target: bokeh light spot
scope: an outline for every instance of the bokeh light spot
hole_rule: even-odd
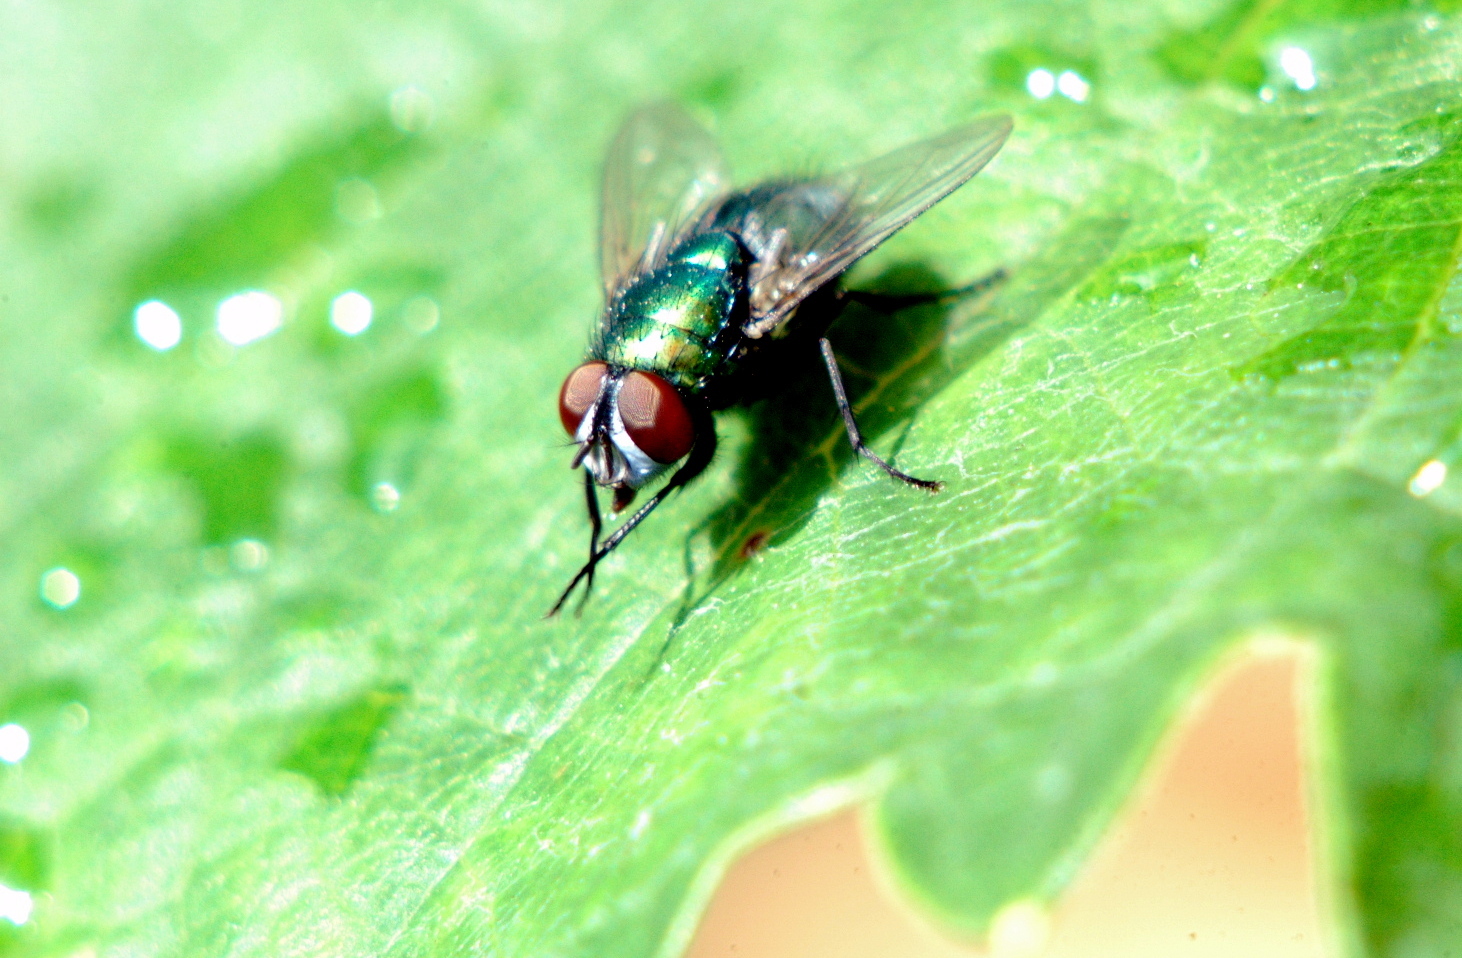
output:
[[[399,506],[401,496],[399,490],[390,482],[379,482],[372,488],[371,497],[372,504],[377,511],[387,513],[395,511]]]
[[[272,334],[283,325],[283,305],[279,299],[265,292],[254,290],[239,293],[220,302],[217,312],[217,329],[220,336],[232,345],[242,346]]]
[[[59,609],[69,608],[79,600],[81,593],[81,585],[79,577],[69,569],[62,567],[56,567],[45,572],[41,577],[40,595],[43,601],[54,608]]]
[[[389,99],[389,111],[392,123],[403,132],[414,133],[423,131],[431,125],[435,117],[436,106],[431,96],[414,85],[407,85],[394,90]]]
[[[30,737],[28,732],[22,725],[12,723],[0,725],[0,761],[10,764],[15,764],[23,760],[30,750]]]
[[[403,317],[406,326],[419,335],[425,335],[436,328],[440,320],[440,311],[437,303],[428,296],[420,296],[412,299],[405,305]]]
[[[1281,70],[1292,79],[1298,89],[1304,91],[1312,90],[1317,83],[1313,62],[1308,52],[1298,47],[1287,47],[1280,51],[1279,63]]]
[[[158,300],[151,300],[140,304],[135,308],[133,320],[135,333],[142,342],[157,351],[166,351],[172,349],[180,342],[182,334],[182,324],[178,313],[166,304]]]
[[[1026,88],[1031,95],[1039,99],[1049,98],[1056,89],[1056,77],[1048,70],[1041,67],[1030,72],[1026,79]]]
[[[1063,95],[1076,102],[1083,102],[1088,98],[1091,88],[1090,83],[1074,71],[1066,70],[1061,73],[1056,81],[1056,88]]]
[[[34,903],[30,893],[0,885],[0,918],[7,920],[16,926],[24,925],[30,920]]]
[[[373,312],[372,302],[368,297],[356,291],[348,291],[335,297],[331,304],[330,315],[331,325],[344,334],[352,337],[361,334],[371,325]]]
[[[1447,478],[1448,470],[1447,465],[1439,460],[1434,459],[1423,464],[1409,482],[1408,489],[1412,495],[1419,498],[1430,494],[1442,486]]]

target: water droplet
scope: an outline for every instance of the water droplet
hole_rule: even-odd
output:
[[[1297,47],[1286,47],[1280,51],[1279,63],[1281,70],[1292,79],[1297,89],[1304,91],[1312,90],[1317,84],[1313,62],[1307,51]]]
[[[407,327],[419,335],[425,335],[436,328],[440,319],[440,311],[436,302],[429,297],[421,296],[412,299],[404,306],[403,319]]]
[[[1434,459],[1423,464],[1409,482],[1408,489],[1412,495],[1419,498],[1430,494],[1442,486],[1446,479],[1448,471],[1446,464],[1438,460]]]
[[[1085,102],[1090,92],[1090,83],[1074,71],[1066,70],[1061,73],[1056,81],[1056,87],[1058,91],[1075,102]]]
[[[83,731],[89,724],[89,710],[81,702],[70,702],[62,708],[62,721],[67,730],[75,733]]]
[[[79,600],[81,592],[81,584],[78,576],[70,570],[63,567],[56,567],[44,573],[41,579],[40,596],[47,604],[57,609],[67,609]]]
[[[334,298],[331,305],[330,314],[331,325],[341,332],[352,337],[361,334],[371,325],[373,312],[372,302],[368,297],[356,291],[347,291]]]
[[[272,334],[282,326],[283,316],[283,305],[280,300],[267,292],[252,290],[239,293],[222,301],[217,308],[217,329],[220,336],[233,346],[242,346]]]
[[[336,210],[338,215],[347,222],[358,225],[380,218],[383,212],[377,191],[369,181],[358,178],[344,180],[338,185],[336,193]]]
[[[332,410],[320,408],[305,411],[297,418],[297,426],[292,445],[300,459],[313,464],[324,465],[336,462],[347,447],[349,440],[347,427],[339,414]]]
[[[269,558],[269,552],[264,543],[254,539],[241,539],[233,544],[228,552],[231,565],[239,571],[248,572],[258,571],[267,565]]]
[[[1056,88],[1056,78],[1048,69],[1038,68],[1029,73],[1026,79],[1026,87],[1029,93],[1038,99],[1045,99],[1050,97]]]
[[[1006,904],[997,912],[992,920],[989,938],[989,950],[992,958],[1032,958],[1042,952],[1050,937],[1051,927],[1049,914],[1039,903],[1027,898]]]
[[[430,127],[435,117],[435,104],[431,96],[414,85],[407,85],[394,90],[389,99],[389,111],[392,123],[403,132],[414,133],[423,131]]]
[[[1267,85],[1260,88],[1258,95],[1261,100],[1266,103],[1272,103],[1275,99],[1275,91]]]
[[[30,737],[28,732],[23,726],[13,723],[8,723],[0,727],[0,760],[8,764],[17,764],[26,757],[30,748]]]
[[[30,893],[10,888],[0,883],[0,918],[7,920],[16,926],[24,925],[29,921],[33,910],[33,899]]]
[[[180,316],[170,307],[159,300],[150,300],[138,305],[134,312],[134,330],[139,339],[154,350],[165,351],[172,349],[181,341],[182,327]]]
[[[1072,783],[1071,771],[1064,765],[1054,762],[1040,770],[1035,779],[1035,792],[1038,797],[1048,804],[1054,804],[1064,799],[1069,795]]]
[[[648,828],[652,820],[652,816],[650,810],[642,810],[638,814],[630,830],[629,834],[632,839],[639,839]]]
[[[384,513],[394,512],[399,506],[401,496],[399,490],[392,484],[388,482],[379,482],[372,488],[371,497],[372,504],[377,511]]]

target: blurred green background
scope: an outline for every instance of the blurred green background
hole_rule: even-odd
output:
[[[1449,474],[1462,447],[1462,294],[1453,283],[1462,228],[1457,24],[1449,2],[754,4],[258,4],[205,0],[184,7],[17,2],[0,9],[0,812],[0,953],[23,955],[675,955],[688,939],[718,867],[735,843],[840,803],[869,800],[904,888],[952,929],[977,935],[1005,901],[1059,892],[1093,844],[1176,706],[1233,643],[1273,626],[1314,641],[1323,663],[1323,844],[1343,942],[1377,955],[1439,955],[1462,939],[1462,491]],[[585,551],[586,519],[552,401],[596,317],[596,179],[603,148],[625,111],[654,97],[679,100],[716,132],[742,179],[838,167],[996,110],[1015,114],[1016,134],[988,171],[855,269],[854,286],[935,289],[1006,267],[1012,279],[991,298],[884,317],[853,311],[833,334],[875,449],[948,488],[927,498],[852,462],[815,368],[774,401],[722,419],[723,453],[706,477],[655,515],[603,569],[582,619],[541,620]]]

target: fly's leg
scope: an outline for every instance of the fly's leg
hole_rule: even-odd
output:
[[[590,564],[586,578],[585,591],[585,600],[592,589],[594,571],[592,567],[593,558],[597,551],[599,539],[602,529],[602,519],[596,492],[596,485],[591,472],[585,468],[585,489],[587,509],[591,525]]]
[[[691,412],[695,420],[696,441],[686,462],[657,493],[620,525],[596,550],[592,551],[589,560],[579,570],[545,617],[550,619],[559,612],[580,582],[586,582],[586,591],[577,611],[582,611],[597,564],[613,551],[669,494],[698,476],[711,463],[717,444],[713,421],[710,414],[701,409]],[[591,524],[597,512],[597,499],[593,499],[592,484],[588,493],[595,504],[591,513]]]
[[[879,312],[892,313],[917,306],[949,303],[984,292],[1003,282],[1008,277],[1003,267],[969,284],[954,289],[924,293],[894,294],[841,289],[835,294],[837,303],[854,302]],[[940,482],[916,478],[897,470],[867,448],[851,407],[831,345],[825,337],[818,341],[849,440],[855,452],[871,460],[894,479],[935,493],[944,487]]]
[[[819,339],[819,344],[827,369],[839,411],[842,416],[849,440],[855,452],[869,459],[880,467],[891,477],[911,485],[933,492],[941,491],[944,485],[940,482],[920,479],[906,474],[895,468],[867,448],[849,402],[833,350],[829,341],[824,337]]]
[[[963,286],[948,290],[925,293],[893,294],[852,290],[841,290],[838,295],[842,300],[855,302],[879,312],[893,313],[917,306],[932,304],[945,304],[987,291],[1005,280],[1008,275],[1004,269],[997,269],[988,275]]]

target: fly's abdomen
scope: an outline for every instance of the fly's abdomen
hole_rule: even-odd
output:
[[[737,325],[738,298],[745,293],[743,254],[735,240],[721,231],[694,236],[672,253],[664,265],[640,277],[626,289],[614,305],[594,354],[607,363],[656,373],[683,390],[695,394],[716,378],[730,373],[732,360],[724,344]]]

